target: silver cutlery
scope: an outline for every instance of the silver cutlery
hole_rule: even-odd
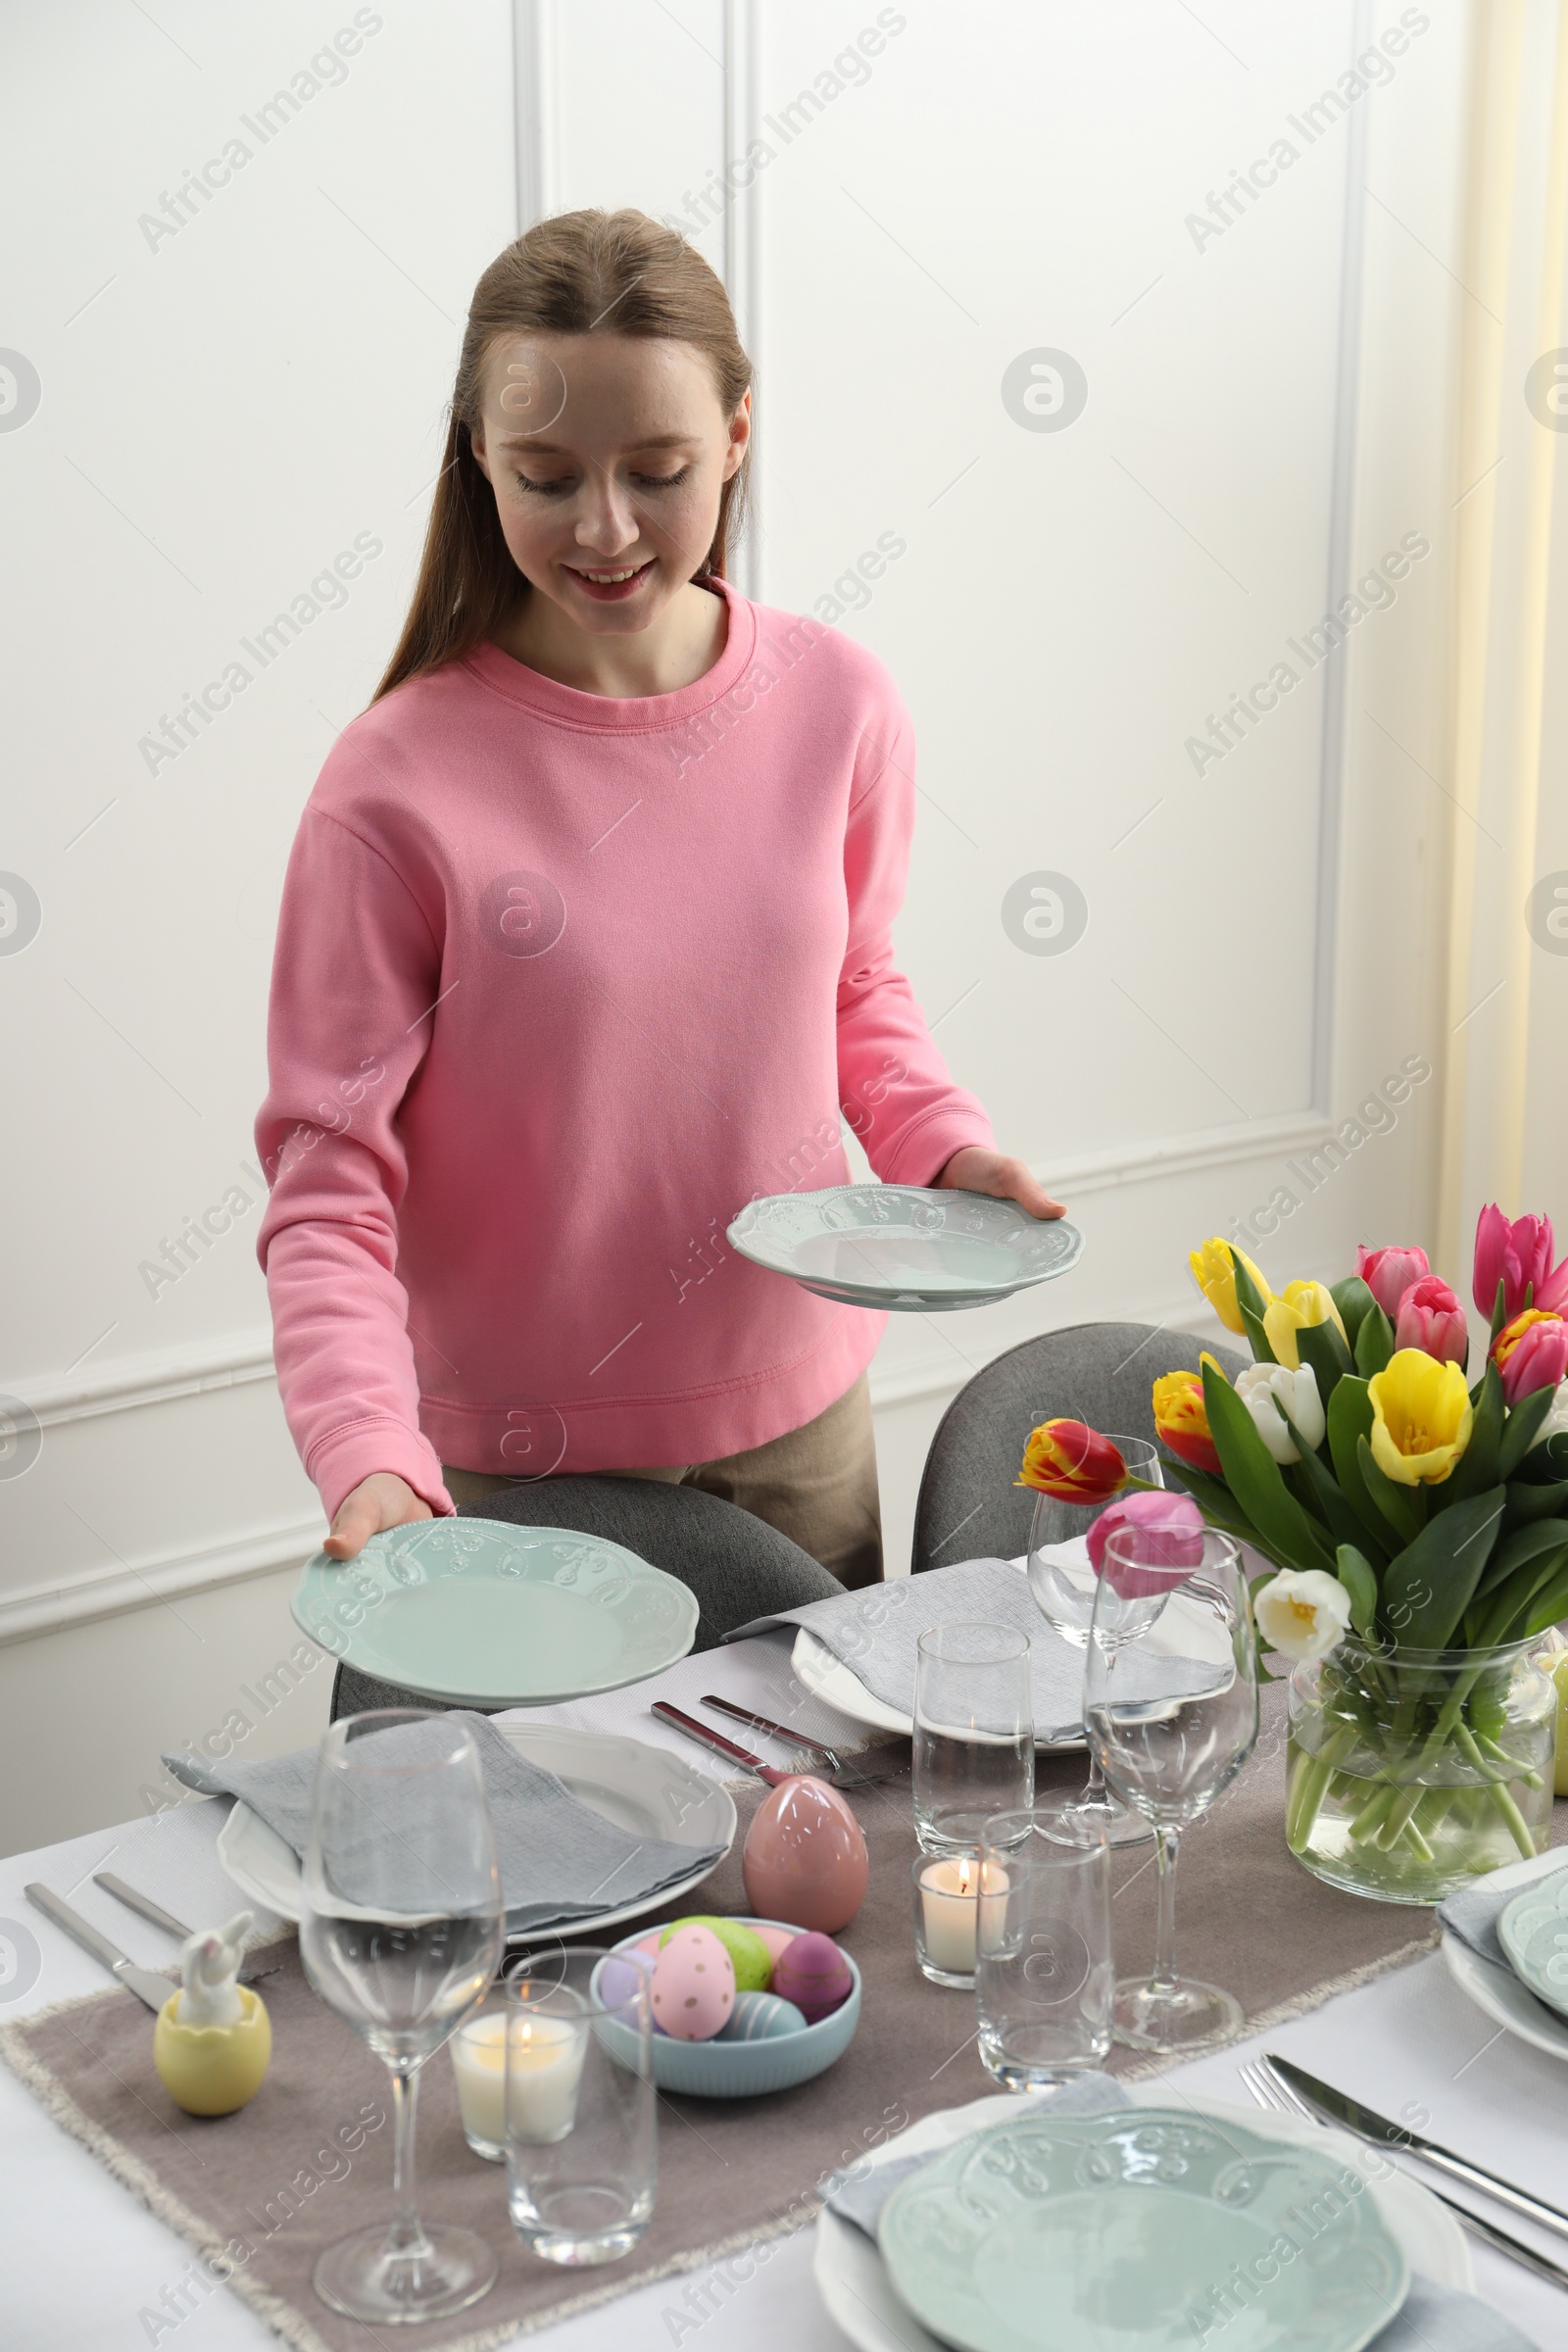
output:
[[[845,1776],[843,1785],[851,1785],[858,1777],[871,1783],[893,1777],[897,1768],[890,1766],[883,1770],[866,1770],[857,1754],[846,1756],[823,1741],[807,1739],[799,1732],[760,1716],[752,1710],[713,1694],[705,1694],[702,1703],[716,1711],[775,1738],[805,1754],[823,1759],[830,1773]]]
[[[93,1883],[152,1924],[183,1941],[195,1932],[116,1874],[109,1872],[94,1873]],[[280,1963],[262,1970],[240,1969],[235,1981],[242,1985],[251,1985],[279,1972]]]
[[[751,1771],[770,1787],[777,1788],[785,1782],[804,1776],[769,1765],[720,1733],[693,1718],[668,1702],[657,1701],[652,1704],[652,1714],[670,1724],[701,1744]],[[828,1772],[813,1776],[834,1787],[852,1788],[870,1785],[873,1776]]]
[[[1275,2076],[1290,2085],[1307,2104],[1372,2145],[1410,2152],[1446,2174],[1479,2189],[1558,2235],[1568,2237],[1568,2214],[1400,2125],[1392,2122],[1284,2059],[1267,2052],[1266,2063]]]
[[[176,1987],[170,1978],[136,1966],[97,1930],[52,1890],[37,1882],[24,1885],[24,1892],[30,1902],[156,2013],[161,2011]]]
[[[1473,2212],[1467,2206],[1423,2182],[1422,2186],[1457,2218],[1462,2227],[1484,2242],[1555,2284],[1568,2287],[1568,2270]],[[1244,2062],[1238,2070],[1244,2083],[1259,2107],[1296,2116],[1322,2126],[1324,2122],[1266,2060]]]

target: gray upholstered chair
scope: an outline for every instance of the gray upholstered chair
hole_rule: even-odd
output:
[[[615,1542],[688,1585],[699,1598],[700,1614],[694,1648],[699,1651],[713,1647],[728,1631],[760,1615],[834,1595],[844,1590],[833,1576],[784,1535],[740,1507],[696,1489],[646,1479],[566,1475],[522,1484],[460,1508],[460,1515],[489,1518],[519,1526],[551,1526],[591,1534]],[[331,1719],[375,1707],[436,1704],[339,1663],[332,1692]]]
[[[1035,1493],[1015,1483],[1029,1433],[1044,1419],[1070,1416],[1107,1433],[1155,1439],[1152,1402],[1153,1379],[1174,1369],[1197,1369],[1205,1346],[1233,1380],[1249,1358],[1190,1334],[1133,1323],[1101,1323],[1074,1327],[1023,1342],[986,1366],[966,1384],[945,1413],[928,1452],[917,1502],[911,1569],[915,1573],[978,1556],[1017,1557],[1027,1548]]]

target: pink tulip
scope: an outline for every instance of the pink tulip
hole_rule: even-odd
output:
[[[1403,1293],[1412,1285],[1431,1274],[1426,1251],[1418,1247],[1403,1248],[1388,1247],[1370,1250],[1358,1245],[1356,1271],[1371,1291],[1379,1305],[1392,1321],[1396,1315]]]
[[[1555,1388],[1568,1374],[1568,1323],[1555,1314],[1534,1309],[1524,1310],[1501,1328],[1491,1352],[1499,1369],[1505,1403],[1511,1410],[1522,1398],[1544,1388]]]
[[[1204,1524],[1200,1510],[1191,1496],[1159,1491],[1135,1490],[1112,1502],[1091,1523],[1085,1542],[1097,1576],[1107,1574],[1113,1590],[1125,1600],[1167,1593],[1175,1589],[1172,1569],[1189,1574],[1202,1563]],[[1136,1536],[1142,1568],[1112,1559],[1107,1570],[1104,1550],[1111,1536],[1124,1532]]]
[[[1413,1283],[1404,1293],[1398,1304],[1395,1341],[1396,1349],[1415,1348],[1441,1361],[1451,1361],[1463,1366],[1469,1353],[1466,1317],[1456,1295],[1441,1278],[1430,1275]]]
[[[1478,1220],[1473,1267],[1473,1296],[1478,1312],[1491,1323],[1499,1277],[1504,1282],[1504,1317],[1511,1320],[1523,1307],[1526,1285],[1534,1285],[1532,1304],[1554,1311],[1568,1301],[1568,1259],[1552,1270],[1553,1232],[1549,1218],[1530,1214],[1510,1223],[1495,1203],[1484,1207]]]

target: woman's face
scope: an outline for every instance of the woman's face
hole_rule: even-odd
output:
[[[473,436],[474,453],[494,491],[505,542],[524,578],[582,629],[598,636],[644,630],[693,577],[713,541],[721,486],[738,468],[749,437],[749,392],[732,419],[723,415],[709,363],[694,348],[671,340],[596,334],[514,336],[493,344],[484,366],[481,427]]]

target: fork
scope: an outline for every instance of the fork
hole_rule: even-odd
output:
[[[1568,2271],[1438,2189],[1423,2181],[1420,2185],[1456,2216],[1461,2225],[1479,2239],[1557,2285],[1568,2286]],[[1322,2121],[1282,2076],[1276,2074],[1265,2058],[1242,2063],[1239,2068],[1240,2079],[1259,2107],[1322,2125]]]
[[[804,1755],[822,1759],[832,1773],[852,1779],[858,1777],[872,1780],[890,1777],[886,1774],[865,1771],[860,1750],[845,1754],[820,1740],[808,1740],[797,1731],[771,1721],[743,1706],[712,1694],[706,1694],[701,1702],[716,1711],[775,1738]]]

